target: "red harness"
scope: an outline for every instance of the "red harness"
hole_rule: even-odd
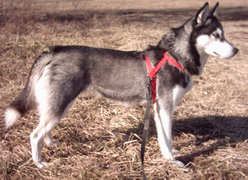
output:
[[[166,54],[168,53],[164,52],[164,56],[160,62],[153,68],[151,63],[147,56],[145,55],[146,62],[149,73],[148,76],[151,80],[152,93],[152,97],[153,103],[154,105],[156,98],[156,75],[160,68],[167,62],[176,67],[182,70],[182,71],[186,71],[185,70],[181,65],[168,55]]]

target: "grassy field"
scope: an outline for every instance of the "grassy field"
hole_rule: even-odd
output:
[[[184,1],[153,0],[152,4],[149,0],[130,1],[96,0],[81,1],[76,5],[67,0],[59,3],[42,4],[40,0],[33,1],[27,0],[13,1],[0,1],[0,167],[0,179],[141,179],[140,147],[145,107],[135,106],[126,108],[117,105],[93,94],[81,94],[76,100],[65,117],[52,132],[53,138],[61,144],[55,147],[48,147],[43,144],[42,153],[43,159],[51,163],[48,168],[38,169],[32,162],[30,151],[29,135],[37,125],[38,113],[33,110],[22,118],[8,132],[4,128],[4,110],[25,85],[29,71],[36,57],[50,46],[57,45],[83,45],[124,50],[144,50],[149,44],[153,45],[157,43],[163,35],[169,31],[170,27],[175,27],[180,25],[189,17],[205,2],[196,0]],[[248,57],[248,2],[241,0],[234,1],[222,0],[221,5],[220,17],[222,21],[227,39],[237,46],[240,51],[235,57],[229,60],[210,58],[201,77],[194,77],[194,88],[186,96],[178,107],[174,115],[173,128],[173,147],[179,150],[175,156],[186,164],[186,168],[180,168],[166,161],[160,154],[154,122],[151,122],[151,129],[145,155],[146,173],[150,179],[248,179],[248,65],[247,61]],[[210,1],[210,5],[214,5],[215,1]]]

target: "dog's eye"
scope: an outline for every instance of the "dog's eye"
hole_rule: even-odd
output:
[[[217,39],[221,38],[219,37],[221,36],[217,33],[212,35]]]

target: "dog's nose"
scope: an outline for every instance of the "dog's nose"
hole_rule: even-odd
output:
[[[235,55],[239,50],[235,47],[233,49],[233,54]]]

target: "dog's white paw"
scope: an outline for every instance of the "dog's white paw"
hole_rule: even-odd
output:
[[[41,169],[47,167],[49,165],[47,164],[49,163],[45,162],[41,161],[43,162],[38,162],[37,161],[36,166]]]
[[[178,160],[174,159],[173,158],[172,163],[173,163],[179,166],[180,167],[185,167],[185,164],[182,162]]]
[[[179,150],[173,148],[172,151],[173,155],[174,154],[179,152]]]
[[[49,135],[45,137],[44,141],[47,146],[52,147],[59,146],[60,144],[61,143],[57,141],[53,141],[53,140],[50,135]]]
[[[50,147],[55,147],[60,145],[61,143],[58,141],[48,141],[50,142],[45,142],[46,145]]]

